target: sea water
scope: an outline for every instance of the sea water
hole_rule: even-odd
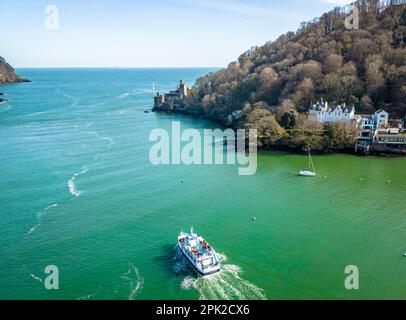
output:
[[[152,145],[148,138],[151,131],[157,128],[170,130],[172,121],[180,121],[183,128],[214,129],[216,125],[205,120],[172,114],[144,113],[152,108],[154,82],[158,91],[165,92],[174,88],[180,79],[191,85],[198,77],[214,70],[206,69],[20,69],[19,73],[31,79],[32,83],[1,85],[0,91],[7,94],[8,102],[0,107],[0,298],[5,299],[351,299],[406,299],[406,259],[402,256],[406,249],[406,158],[366,158],[347,155],[314,156],[318,177],[313,179],[300,178],[296,174],[308,164],[305,156],[273,152],[259,154],[258,171],[254,176],[239,176],[236,166],[193,166],[179,165],[153,166],[149,160],[149,151]],[[223,272],[208,278],[198,278],[179,255],[175,247],[179,232],[194,226],[221,254]],[[351,291],[345,288],[345,268],[350,265],[359,267],[360,290]],[[59,269],[59,290],[46,290],[44,268],[53,264]]]

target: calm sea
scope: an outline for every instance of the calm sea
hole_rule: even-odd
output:
[[[314,156],[319,175],[316,179],[302,179],[295,174],[307,164],[307,157],[278,153],[264,153],[259,156],[257,175],[240,178],[236,166],[152,166],[148,157],[152,144],[148,141],[149,132],[157,128],[170,129],[172,121],[180,120],[183,128],[215,128],[212,123],[187,117],[143,112],[151,108],[153,93],[152,82],[161,91],[172,89],[181,78],[192,85],[196,78],[213,70],[199,69],[23,69],[18,72],[31,79],[32,83],[0,86],[10,103],[0,105],[0,299],[319,299],[406,299],[406,293],[406,234],[406,159],[363,158],[345,155]],[[221,254],[223,273],[206,279],[197,278],[175,251],[178,232],[192,227],[204,236]],[[59,291],[49,291],[44,288],[44,267],[55,264],[59,270]],[[344,270],[349,264],[359,267],[360,287],[358,291],[346,291]]]

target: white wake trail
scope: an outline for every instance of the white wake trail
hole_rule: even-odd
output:
[[[39,211],[36,215],[36,217],[39,222],[29,230],[26,234],[26,235],[30,235],[31,234],[38,228],[42,225],[42,222],[41,222],[45,216],[51,209],[58,207],[59,204],[57,203],[50,205],[43,209]]]
[[[222,270],[220,273],[207,277],[201,277],[197,278],[189,275],[184,278],[181,284],[181,288],[185,290],[195,289],[199,292],[200,300],[267,300],[263,290],[241,277],[243,271],[239,266],[222,264]],[[228,259],[224,254],[219,254],[220,259],[223,263]]]
[[[41,226],[41,223],[39,223],[37,224],[29,230],[26,234],[27,235],[29,235],[33,233],[37,228]]]
[[[82,192],[77,189],[75,185],[75,181],[78,176],[79,178],[79,176],[87,173],[89,171],[86,169],[81,170],[83,171],[74,174],[68,182],[68,185],[70,193],[75,196],[78,197],[80,196]]]
[[[122,278],[124,279],[127,284],[129,291],[128,300],[135,300],[136,296],[142,291],[144,284],[144,279],[140,274],[139,269],[132,265],[128,271],[124,274]]]
[[[75,130],[84,134],[91,135],[97,137],[97,138],[107,142],[107,149],[110,149],[115,143],[114,139],[113,138],[100,135],[98,132],[94,131],[81,131],[78,125],[75,125]],[[86,126],[86,128],[90,128],[93,123],[87,123]]]
[[[37,276],[33,274],[29,275],[31,276],[31,278],[38,282],[43,283],[43,280]]]

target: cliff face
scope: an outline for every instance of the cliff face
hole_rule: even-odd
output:
[[[6,62],[4,58],[0,56],[0,83],[4,83],[25,82],[29,82],[29,80],[23,78],[16,74],[14,69],[11,65]]]

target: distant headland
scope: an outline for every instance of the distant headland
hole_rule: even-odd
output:
[[[20,77],[22,76],[17,75],[13,67],[8,63],[6,61],[3,57],[0,56],[0,84],[5,83],[29,82],[30,82],[30,80]]]

